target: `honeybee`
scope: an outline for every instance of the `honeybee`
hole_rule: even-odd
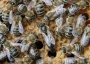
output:
[[[48,6],[52,6],[53,4],[53,0],[41,0]]]
[[[78,64],[88,64],[89,63],[86,58],[82,58],[82,59],[77,60]]]
[[[86,28],[85,29],[85,30],[81,39],[81,45],[86,46],[88,45],[90,40],[90,35],[89,37],[90,33],[90,24],[88,24]]]
[[[23,34],[24,30],[21,22],[22,20],[21,16],[17,14],[16,14],[13,19],[13,23],[12,24],[10,33],[15,35],[16,36],[21,36],[19,35]]]
[[[72,35],[73,27],[72,25],[68,25],[67,27],[66,25],[65,32],[65,36],[66,38],[70,38],[74,35]]]
[[[33,11],[29,10],[31,11],[27,11],[25,14],[25,17],[29,20],[33,20],[37,17],[36,16]]]
[[[71,54],[71,53],[80,58],[84,58],[79,54],[82,53],[84,51],[83,48],[84,50],[83,46],[82,46],[78,44],[72,44],[74,45],[70,44],[66,46],[62,46],[64,47],[62,49],[63,53],[67,54]]]
[[[58,6],[63,3],[63,0],[56,0],[58,1],[54,0],[53,0],[53,4],[55,7]]]
[[[80,0],[80,1],[76,3],[79,7],[79,9],[84,9],[88,7],[89,7],[89,4],[88,0]]]
[[[63,64],[77,64],[77,60],[73,57],[67,57],[66,59],[65,57]]]
[[[11,42],[10,41],[6,39],[2,44],[6,52],[7,57],[9,62],[14,62],[15,61],[14,57],[18,57],[19,53],[19,52],[15,47],[11,46]]]
[[[36,63],[37,64],[46,64],[44,60],[42,59],[44,58],[41,58],[37,60]]]
[[[65,23],[64,18],[65,17],[61,16],[55,19],[55,24],[56,22],[57,27],[60,27]]]
[[[70,15],[75,15],[79,10],[79,8],[77,4],[73,4],[68,8],[69,12]]]
[[[59,16],[60,15],[64,15],[66,12],[67,11],[65,7],[64,9],[64,4],[62,4],[56,7],[52,10],[47,12],[44,17],[45,21],[48,21],[53,20]]]
[[[55,50],[55,40],[50,31],[49,30],[48,28],[47,31],[43,32],[42,30],[41,33],[46,43],[50,50],[50,51],[54,52]],[[46,28],[47,28],[47,27],[46,26]],[[45,28],[45,30],[46,30],[46,29]]]
[[[31,44],[36,42],[37,38],[34,34],[29,34],[28,36],[23,39],[20,43],[11,43],[13,47],[14,46],[19,46],[21,48],[21,52],[28,51],[29,48]]]
[[[14,6],[16,6],[23,2],[23,0],[10,0],[12,4],[13,2]]]
[[[76,25],[74,25],[72,33],[74,37],[78,37],[82,35],[84,26],[85,26],[85,24],[88,19],[88,15],[86,14],[82,14],[84,15],[80,14],[77,19]]]
[[[0,34],[3,33],[1,34],[5,35],[9,33],[9,30],[6,25],[0,22]]]
[[[23,13],[27,12],[27,6],[23,4],[19,4],[17,8],[18,10],[18,12]]]
[[[3,23],[7,24],[8,23],[9,15],[9,11],[6,10],[2,12],[2,17]]]
[[[25,55],[27,56],[24,56],[22,60],[17,62],[16,64],[28,64],[32,63],[32,61],[30,57],[28,56],[30,55]]]
[[[0,61],[3,61],[7,58],[6,51],[0,51]]]
[[[44,5],[42,1],[37,1],[35,5],[35,9],[38,16],[43,16],[45,12],[45,10]]]
[[[29,55],[32,60],[36,60],[40,58],[40,54],[38,49],[37,48],[35,44],[31,44],[29,50]]]

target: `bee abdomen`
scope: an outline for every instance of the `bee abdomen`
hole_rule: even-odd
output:
[[[6,39],[3,34],[0,34],[0,43],[3,44],[6,42]]]
[[[14,47],[13,46],[10,50],[11,56],[14,57],[18,57],[19,55],[19,54],[18,50]]]
[[[27,7],[23,4],[19,4],[21,5],[18,5],[18,11],[21,13],[25,13],[27,11]]]
[[[2,15],[2,19],[4,22],[8,22],[9,16],[9,12],[3,12]]]
[[[16,36],[20,36],[21,34],[18,29],[18,27],[15,27],[13,31],[13,34]]]
[[[66,38],[71,38],[73,36],[72,33],[73,27],[72,26],[68,26],[67,28],[66,26],[65,34]]]
[[[75,44],[75,48],[77,52],[83,52],[83,47],[81,45],[77,44]]]
[[[43,16],[45,12],[44,6],[42,2],[41,2],[37,4],[36,5],[36,12],[38,16]]]

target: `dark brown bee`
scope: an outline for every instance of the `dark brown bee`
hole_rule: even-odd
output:
[[[38,16],[43,16],[45,12],[45,10],[43,2],[37,2],[35,6],[35,9]]]

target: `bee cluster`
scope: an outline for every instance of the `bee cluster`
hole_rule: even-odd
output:
[[[70,43],[66,44],[67,45],[62,45],[62,53],[66,56],[65,60],[61,63],[58,64],[90,64],[90,63],[87,58],[82,55],[82,54],[84,51],[84,47],[88,45],[90,41],[90,24],[85,25],[87,24],[85,23],[89,20],[89,16],[88,13],[82,13],[83,10],[88,10],[89,8],[89,1],[87,0],[9,0],[6,4],[6,5],[5,9],[0,9],[0,63],[6,61],[6,59],[9,63],[20,64],[53,64],[51,60],[47,63],[44,59],[44,55],[40,55],[43,54],[39,51],[46,45],[48,49],[48,56],[51,58],[57,57],[56,56],[57,49],[56,44],[56,40],[54,36],[52,35],[58,35],[56,36],[60,39],[58,40],[62,40],[65,38],[70,40]],[[33,33],[30,32],[30,33],[26,35],[25,32],[23,24],[23,19],[25,19],[28,21],[25,23],[33,23],[29,21],[36,21],[35,18],[36,20],[39,16],[39,21],[41,18],[42,22],[39,23],[39,26],[37,22],[36,22],[37,24],[36,25],[39,30],[36,30],[40,33],[39,34]],[[10,41],[7,36],[9,33],[16,37],[16,41],[14,42]],[[54,31],[52,33],[51,30],[49,26],[51,21],[54,21],[56,27],[52,30]],[[20,58],[20,54],[23,54],[24,52],[25,54],[21,60],[16,62],[16,58]],[[39,36],[41,36],[45,43],[42,43],[44,42],[40,40]],[[50,7],[52,9],[46,12],[46,9]],[[19,37],[24,34],[25,34],[25,37]],[[79,44],[75,43],[78,41],[81,43]],[[42,18],[43,16],[43,20]],[[70,6],[67,6],[68,5]],[[74,57],[75,56],[77,57]]]

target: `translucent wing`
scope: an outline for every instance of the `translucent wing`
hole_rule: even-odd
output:
[[[22,34],[24,31],[21,21],[19,21],[19,28],[18,28],[20,33]]]
[[[44,1],[47,6],[52,6],[53,4],[52,0],[43,0],[43,3]]]
[[[21,46],[23,44],[17,43],[11,43],[12,46]]]
[[[85,31],[81,39],[81,45],[86,46],[87,46],[89,42],[90,36],[86,36],[86,32]]]
[[[10,33],[13,34],[14,26],[15,28],[15,21],[13,21],[12,24],[11,28]]]
[[[59,19],[58,17],[55,21],[56,25],[59,27],[61,27],[63,24],[63,17],[61,15]]]
[[[29,10],[32,8],[34,8],[35,4],[32,0],[28,5],[27,8]]]
[[[75,51],[74,51],[71,53],[78,57],[82,59],[85,58],[83,57],[78,53]]]
[[[49,32],[51,31],[47,31],[48,33],[48,40],[49,38],[48,42],[54,44],[55,46],[55,40],[51,33]]]
[[[13,20],[12,11],[12,9],[9,14],[9,23],[12,24]]]
[[[34,57],[36,54],[33,48],[32,49],[31,47],[30,52]]]
[[[47,45],[50,46],[50,43],[48,42],[49,40],[47,35],[43,33],[42,34],[42,35]]]
[[[28,49],[30,45],[30,43],[29,43],[25,45],[23,43],[21,47],[21,52],[23,52],[27,50],[28,50]]]
[[[70,45],[73,45],[75,43],[77,43],[75,42],[79,39],[77,37],[75,38],[71,41]]]
[[[10,52],[8,48],[5,48],[8,59],[10,60]]]

